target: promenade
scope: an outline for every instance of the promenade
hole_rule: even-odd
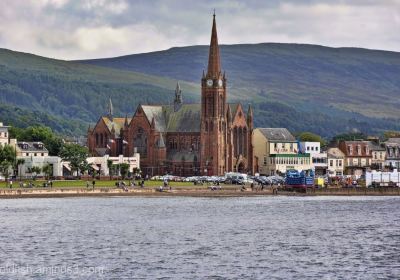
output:
[[[251,188],[242,189],[238,186],[228,185],[230,186],[222,186],[222,190],[212,190],[206,187],[195,187],[191,186],[175,188],[159,191],[158,188],[131,188],[127,189],[102,187],[93,189],[91,188],[78,188],[74,187],[56,188],[28,188],[0,189],[0,199],[27,198],[73,197],[91,197],[124,196],[144,196],[152,197],[156,196],[169,197],[183,196],[198,197],[217,197],[262,196],[274,196],[278,195],[295,196],[358,196],[362,195],[371,196],[400,196],[400,188],[381,188],[377,189],[359,188],[336,188],[314,189],[309,189],[306,193],[302,192],[284,191],[286,190],[269,188],[262,190],[251,190]]]

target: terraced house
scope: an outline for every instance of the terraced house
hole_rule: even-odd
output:
[[[215,18],[214,14],[207,71],[203,72],[201,80],[201,104],[186,104],[178,83],[176,87],[173,105],[139,105],[131,118],[114,118],[111,101],[108,115],[100,118],[95,127],[88,130],[88,146],[91,154],[101,156],[105,154],[112,156],[124,155],[129,156],[136,152],[140,154],[141,161],[140,165],[144,174],[151,175],[169,173],[182,176],[199,175],[221,175],[228,171],[247,172],[253,173],[253,149],[252,145],[253,115],[251,107],[245,112],[241,104],[227,104],[227,83],[226,74],[222,72]]]

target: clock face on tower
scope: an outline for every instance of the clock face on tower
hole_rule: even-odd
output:
[[[207,86],[211,87],[213,84],[213,80],[212,79],[208,79],[207,82]]]
[[[222,87],[223,83],[224,82],[220,79],[219,78],[218,83],[219,87]]]

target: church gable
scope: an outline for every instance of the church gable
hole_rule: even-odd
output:
[[[233,108],[232,111],[233,120],[232,121],[233,126],[243,127],[247,127],[246,116],[240,103],[236,103],[238,104],[230,104],[230,107]]]

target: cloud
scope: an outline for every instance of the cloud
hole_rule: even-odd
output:
[[[400,51],[400,37],[397,32],[400,28],[400,0],[384,0],[380,1],[366,0],[321,0],[259,1],[255,0],[241,1],[213,1],[209,0],[201,1],[190,0],[186,1],[160,0],[150,1],[136,0],[15,0],[3,5],[0,11],[0,47],[64,59],[94,58],[152,51],[178,46],[209,43],[212,11],[215,7],[217,14],[217,21],[220,43],[228,44],[270,42],[310,43],[337,47],[344,46],[359,47]]]

